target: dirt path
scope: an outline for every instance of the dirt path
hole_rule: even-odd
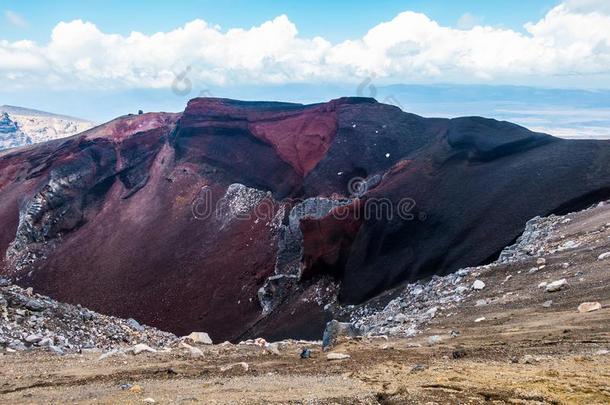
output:
[[[203,359],[190,359],[179,353],[151,354],[98,360],[99,352],[59,357],[45,353],[4,355],[0,360],[0,403],[140,403],[148,397],[159,403],[385,403],[487,403],[563,403],[610,404],[610,354],[603,354],[610,346],[610,310],[604,309],[589,314],[576,314],[572,311],[558,311],[551,313],[515,313],[505,325],[487,325],[475,328],[462,328],[459,337],[428,347],[425,336],[407,340],[348,341],[339,345],[333,351],[351,354],[350,359],[330,363],[318,349],[308,361],[299,358],[301,345],[291,344],[282,348],[280,356],[270,354],[256,346],[238,346],[207,348]],[[221,367],[244,361],[249,365],[247,372],[241,365],[223,373]],[[120,387],[124,384],[139,385],[143,392],[134,392]],[[498,318],[508,314],[496,312]]]

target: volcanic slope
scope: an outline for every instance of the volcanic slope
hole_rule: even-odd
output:
[[[323,309],[328,302],[360,303],[402,283],[491,261],[523,231],[526,221],[533,217],[578,209],[610,196],[610,143],[603,141],[572,141],[532,132],[513,124],[476,117],[449,119],[423,118],[367,98],[345,98],[312,105],[203,98],[191,100],[182,114],[156,113],[125,116],[68,139],[0,152],[0,248],[3,275],[61,301],[84,305],[98,312],[129,318],[178,334],[205,329],[215,341],[234,340],[252,336],[318,338],[330,314]]]

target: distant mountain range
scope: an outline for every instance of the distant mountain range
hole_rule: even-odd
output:
[[[0,107],[0,150],[38,143],[50,140],[57,139],[74,135],[84,131],[94,126],[93,122],[77,118],[45,112],[37,110],[5,105]]]

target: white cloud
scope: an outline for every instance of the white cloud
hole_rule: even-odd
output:
[[[602,13],[610,13],[610,3],[606,0],[568,0],[563,4],[570,10],[577,13],[593,13],[597,12]]]
[[[5,20],[11,25],[18,28],[26,28],[30,25],[28,23],[22,16],[15,12],[10,10],[5,10],[4,13]]]
[[[14,42],[0,41],[0,79],[11,78],[7,86],[66,88],[159,88],[170,87],[177,74],[189,67],[188,78],[195,85],[260,84],[304,82],[360,82],[363,77],[375,75],[376,80],[390,82],[495,82],[521,84],[525,81],[560,85],[571,79],[582,86],[610,88],[610,12],[605,5],[607,0],[568,0],[551,10],[539,21],[526,24],[524,33],[508,29],[482,25],[473,15],[464,17],[460,28],[442,26],[421,13],[404,12],[389,21],[376,25],[361,38],[333,44],[323,38],[304,38],[299,36],[297,27],[284,15],[249,29],[232,29],[224,32],[202,20],[195,20],[171,31],[147,35],[137,32],[125,35],[103,33],[92,23],[79,20],[59,23],[52,31],[50,40],[45,46],[23,41]]]

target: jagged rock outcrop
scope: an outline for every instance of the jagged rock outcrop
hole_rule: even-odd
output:
[[[0,112],[0,150],[10,148],[32,144],[31,138],[21,131],[16,122],[12,120],[6,112]]]
[[[0,107],[0,150],[18,147],[72,136],[84,131],[92,127],[93,123],[85,120],[19,107],[5,105]]]
[[[122,117],[71,138],[0,153],[0,253],[4,258],[1,272],[58,300],[86,305],[96,311],[129,318],[179,334],[205,329],[215,341],[255,336],[320,338],[329,315],[324,311],[328,302],[360,303],[400,283],[487,262],[518,237],[531,217],[579,208],[610,195],[610,143],[603,141],[569,141],[529,131],[516,125],[480,118],[426,119],[365,98],[348,98],[312,105],[203,99],[191,100],[182,114],[151,113]]]

